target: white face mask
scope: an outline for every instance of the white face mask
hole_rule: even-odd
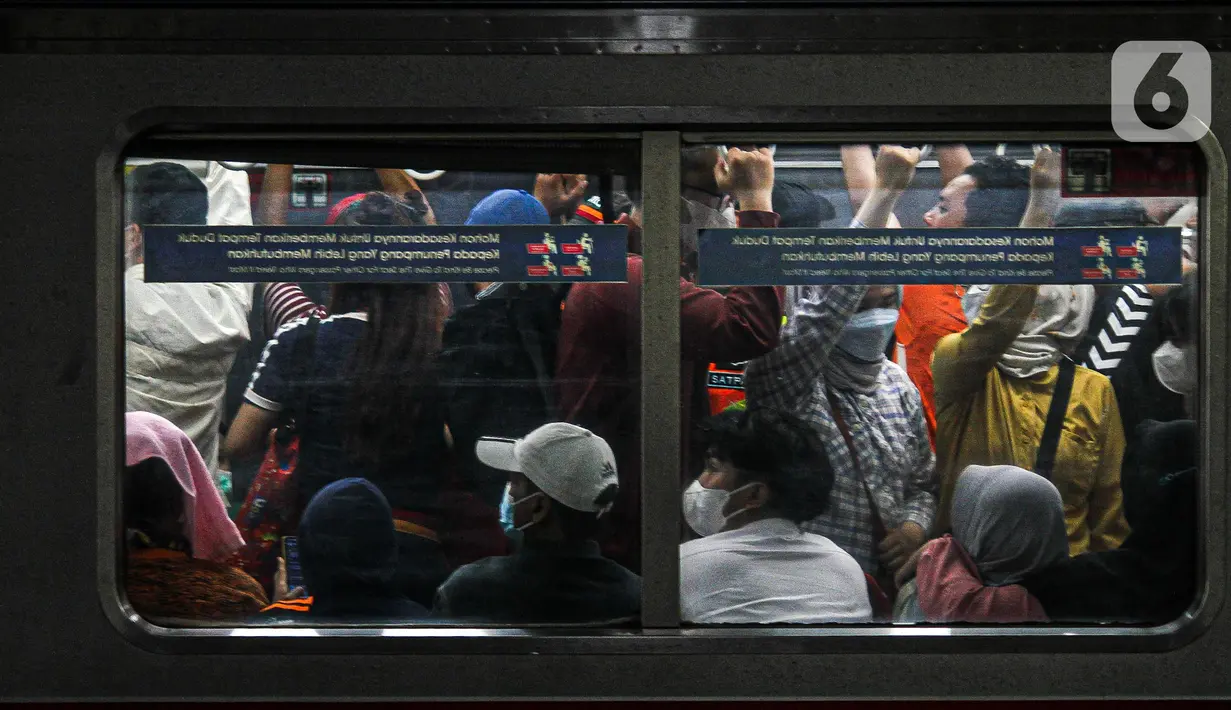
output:
[[[1168,341],[1155,350],[1152,358],[1154,372],[1160,383],[1169,390],[1181,395],[1190,396],[1195,392],[1197,381],[1196,354],[1194,344],[1178,346]]]
[[[744,510],[739,510],[729,515],[724,515],[724,511],[732,495],[756,483],[749,483],[733,491],[704,488],[697,479],[686,489],[683,496],[683,510],[686,522],[695,532],[704,537],[721,532],[728,520]]]

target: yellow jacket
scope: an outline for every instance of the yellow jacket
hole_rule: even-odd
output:
[[[1033,470],[1059,367],[1025,380],[1003,374],[995,365],[1017,337],[1033,309],[1038,286],[993,286],[979,315],[965,332],[944,337],[935,350],[933,366],[937,420],[937,470],[941,480],[941,494],[935,531],[942,532],[948,527],[956,476],[969,465],[1011,465]],[[1114,389],[1105,375],[1077,366],[1052,476],[1064,502],[1070,554],[1117,548],[1130,533],[1123,514],[1120,477],[1125,441]]]

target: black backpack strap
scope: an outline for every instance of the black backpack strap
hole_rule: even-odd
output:
[[[1059,372],[1037,454],[1034,471],[1045,478],[1051,480],[1063,425],[1070,399],[1076,366],[1072,360],[1063,356],[1059,363]]]

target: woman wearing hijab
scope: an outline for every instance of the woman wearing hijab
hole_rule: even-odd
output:
[[[951,533],[927,544],[919,556],[915,581],[904,586],[899,599],[898,620],[924,620],[936,623],[1016,623],[1049,621],[1042,604],[1018,583],[1027,576],[1068,559],[1064,513],[1059,492],[1050,482],[1037,474],[1012,466],[970,466],[960,475],[954,491]]]
[[[897,287],[825,285],[787,288],[788,318],[778,348],[748,364],[745,381],[748,406],[773,408],[800,417],[823,443],[834,473],[830,507],[824,514],[800,525],[805,531],[818,534],[839,545],[886,589],[890,577],[924,541],[936,511],[934,460],[919,392],[901,368],[886,359],[885,352],[896,322],[901,296]],[[899,196],[912,179],[920,151],[885,145],[876,158],[877,185],[864,202],[852,226],[877,228],[885,225]]]
[[[297,541],[304,585],[300,596],[280,600],[262,611],[262,621],[291,621],[320,622],[328,620],[353,621],[368,618],[381,621],[420,618],[428,615],[428,610],[405,596],[396,582],[399,552],[393,513],[386,498],[376,486],[363,478],[347,478],[325,486],[310,501],[300,521]],[[280,565],[279,578],[285,569],[283,561]]]
[[[936,530],[947,530],[957,475],[969,465],[1009,465],[1034,470],[1040,458],[1051,460],[1049,470],[1042,471],[1058,489],[1064,502],[1070,554],[1118,547],[1129,532],[1121,506],[1120,471],[1125,445],[1117,401],[1108,377],[1073,363],[1070,394],[1054,449],[1040,457],[1044,428],[1062,367],[1086,332],[1096,296],[1091,286],[996,285],[970,288],[963,300],[970,326],[966,331],[944,337],[937,346],[933,362],[937,424],[937,461],[942,485]],[[1031,193],[1021,227],[1042,228],[1050,226],[1059,207],[1059,155],[1046,148],[1038,153],[1031,173]]]
[[[1124,468],[1124,509],[1133,531],[1118,549],[1081,555],[1030,577],[1023,582],[1055,620],[1082,622],[1120,622],[1164,624],[1179,618],[1197,597],[1198,528],[1197,425],[1193,419],[1165,422],[1145,421],[1135,429],[1134,454]],[[1189,275],[1183,286],[1170,294],[1160,305],[1169,338],[1154,352],[1153,372],[1162,385],[1190,403],[1198,383],[1196,342],[1199,317],[1195,277]]]
[[[1007,465],[1035,469],[1053,394],[1060,378],[1061,362],[1084,336],[1095,298],[1092,286],[1001,285],[971,288],[965,300],[973,317],[969,330],[941,339],[932,364],[936,382],[939,468],[941,475],[941,498],[938,531],[946,529],[951,508],[956,475],[970,465]],[[1071,390],[1049,477],[1060,491],[1065,505],[1070,554],[1116,548],[1128,534],[1121,503],[1120,472],[1125,446],[1119,411],[1110,379],[1094,371],[1074,364]]]
[[[267,603],[264,591],[257,581],[227,562],[244,545],[237,528],[230,520],[205,463],[189,437],[168,420],[150,413],[133,412],[126,414],[126,465],[123,476],[123,516],[126,542],[125,591],[134,610],[146,619],[199,620],[238,620],[253,614]]]

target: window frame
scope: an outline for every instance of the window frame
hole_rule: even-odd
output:
[[[121,599],[117,472],[122,464],[123,378],[123,290],[118,234],[122,233],[123,159],[132,140],[118,140],[98,160],[98,342],[99,488],[98,583],[104,613],[126,638],[145,649],[176,653],[349,653],[720,654],[1157,651],[1183,646],[1207,630],[1225,601],[1225,591],[1213,582],[1225,577],[1227,529],[1219,512],[1226,497],[1228,424],[1226,372],[1213,367],[1216,357],[1201,356],[1197,409],[1203,434],[1201,454],[1201,594],[1185,617],[1159,627],[925,627],[869,625],[749,628],[680,626],[678,577],[679,485],[679,387],[678,228],[679,148],[686,143],[1017,142],[1116,141],[1109,131],[1029,131],[778,131],[769,126],[759,131],[728,132],[645,130],[625,124],[611,132],[586,131],[592,137],[640,135],[645,277],[642,294],[642,470],[656,473],[642,479],[643,610],[640,630],[554,627],[480,628],[460,626],[287,629],[255,627],[166,628],[140,619]],[[1212,236],[1227,234],[1227,162],[1212,132],[1196,144],[1204,160],[1199,273],[1203,314],[1199,353],[1228,352],[1227,269],[1228,245]],[[527,139],[536,134],[462,129],[456,132],[408,133],[408,137]],[[226,123],[198,136],[222,146],[248,128],[243,123]],[[319,133],[335,137],[353,135],[324,123]]]

